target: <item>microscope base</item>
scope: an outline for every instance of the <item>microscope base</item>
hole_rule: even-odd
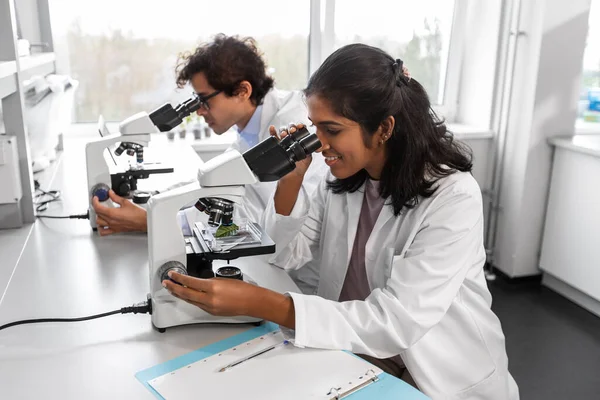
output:
[[[225,317],[211,315],[198,307],[172,296],[166,289],[162,289],[152,297],[152,324],[160,333],[164,333],[166,329],[178,326],[207,323],[218,324],[243,324],[247,323],[254,324],[258,324],[262,323],[262,319],[247,316]],[[256,285],[256,283],[245,274],[244,281]]]
[[[211,324],[260,324],[263,320],[256,318],[244,316],[232,317],[220,317],[211,315],[197,307],[189,304],[177,299],[177,301],[163,302],[157,302],[153,301],[153,305],[152,326],[161,333],[165,332],[167,328],[173,328],[178,326],[210,323]]]

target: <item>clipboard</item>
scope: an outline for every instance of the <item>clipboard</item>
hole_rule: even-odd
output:
[[[360,358],[348,352],[297,348],[283,341],[278,324],[266,323],[260,326],[137,373],[136,378],[158,399],[169,400],[195,397],[199,395],[203,398],[236,398],[243,388],[243,398],[283,398],[290,399],[301,398],[363,400],[376,398],[380,399],[427,400],[426,396],[406,383],[384,372]],[[311,381],[311,385],[302,384],[301,378]],[[239,360],[243,361],[230,368],[225,368]],[[310,379],[310,371],[319,375]],[[243,380],[247,387],[240,386]]]

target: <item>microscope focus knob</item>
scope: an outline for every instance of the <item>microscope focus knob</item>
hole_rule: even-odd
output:
[[[129,196],[131,189],[131,188],[130,184],[126,182],[122,182],[118,187],[118,194],[123,197],[125,197]]]
[[[109,199],[109,193],[110,187],[107,185],[103,183],[99,183],[99,184],[94,185],[91,191],[91,193],[92,197],[97,196],[100,202],[103,202]]]
[[[165,280],[170,280],[175,283],[180,284],[176,282],[169,278],[168,273],[171,271],[173,271],[183,275],[188,275],[186,268],[181,262],[175,261],[168,261],[162,265],[159,269],[157,274],[161,282]]]

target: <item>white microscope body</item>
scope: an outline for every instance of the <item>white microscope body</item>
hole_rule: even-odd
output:
[[[202,210],[209,202],[212,226],[218,226],[215,221],[227,226],[224,221],[228,214],[225,210],[233,210],[231,203],[241,205],[245,192],[245,186],[261,182],[277,180],[293,170],[296,162],[302,160],[322,146],[315,134],[311,134],[304,128],[280,140],[273,137],[269,137],[242,154],[234,150],[229,151],[212,159],[200,167],[198,174],[198,182],[156,195],[150,199],[148,207],[148,240],[149,252],[150,296],[152,303],[152,322],[161,332],[168,327],[197,323],[234,323],[259,322],[256,318],[244,317],[216,317],[171,295],[162,285],[163,280],[169,279],[167,273],[171,270],[194,276],[201,277],[197,266],[188,254],[187,244],[176,216],[181,207],[197,202]],[[257,224],[251,224],[261,230],[260,239],[250,243],[246,246],[240,245],[229,249],[230,254],[225,256],[206,245],[197,244],[203,257],[209,254],[211,260],[216,258],[227,260],[245,256],[271,253],[275,252],[275,244]],[[194,235],[204,237],[198,228]],[[212,263],[208,267],[212,275]],[[243,279],[251,281],[245,274]],[[219,213],[222,217],[212,218]],[[190,266],[188,262],[195,264]]]
[[[120,123],[118,134],[108,134],[102,118],[100,116],[99,125],[99,130],[103,136],[86,144],[87,190],[88,188],[90,224],[92,228],[96,228],[96,214],[91,204],[91,200],[94,195],[98,195],[101,200],[105,199],[108,195],[106,187],[110,187],[111,183],[111,170],[116,164],[114,157],[108,147],[118,142],[124,142],[135,143],[141,146],[148,146],[151,133],[157,133],[158,129],[151,121],[149,115],[145,112],[141,112],[132,116]]]
[[[152,301],[152,321],[154,326],[160,330],[174,326],[203,322],[208,323],[241,323],[258,322],[258,319],[244,316],[236,317],[219,317],[209,314],[197,307],[172,296],[161,284],[167,271],[163,266],[168,263],[175,261],[187,268],[186,244],[176,216],[181,208],[202,198],[218,198],[228,200],[236,204],[241,204],[245,191],[244,186],[258,182],[257,178],[248,166],[239,152],[232,150],[212,159],[200,167],[198,175],[198,183],[192,183],[152,197],[148,205],[148,233],[150,288],[150,294]]]
[[[135,190],[137,179],[145,179],[151,174],[173,172],[173,168],[146,168],[142,165],[143,159],[143,148],[148,146],[152,133],[165,132],[170,130],[182,123],[183,119],[200,108],[203,100],[194,93],[191,97],[174,107],[167,103],[156,109],[149,114],[145,112],[137,113],[120,123],[118,134],[109,134],[101,116],[99,122],[99,130],[102,138],[89,142],[86,146],[86,154],[90,225],[96,229],[96,215],[91,204],[92,198],[97,195],[101,202],[107,201],[110,205],[108,190],[113,189],[118,194],[126,193],[128,196],[131,188]],[[136,154],[138,164],[134,170],[122,171],[111,171],[111,169],[118,169],[118,164],[112,152],[106,148],[119,141],[121,145],[115,152],[118,157],[131,143],[136,146],[129,147],[127,151],[133,151],[131,155]]]

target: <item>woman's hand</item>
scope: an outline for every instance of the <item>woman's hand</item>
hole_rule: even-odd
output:
[[[296,162],[296,168],[285,176],[279,179],[274,197],[274,202],[275,210],[277,214],[286,216],[290,214],[297,200],[299,192],[301,188],[303,180],[313,158],[310,155],[303,160]],[[271,135],[279,139],[283,138],[299,129],[304,128],[303,124],[295,125],[291,123],[288,128],[282,128],[278,134],[274,126],[269,127]]]
[[[253,292],[257,287],[240,280],[221,278],[202,279],[180,274],[171,271],[168,276],[173,280],[181,284],[181,286],[169,280],[163,281],[163,285],[173,295],[208,312],[213,315],[224,316],[231,316],[248,315],[248,300],[253,297]]]
[[[268,320],[293,329],[295,325],[295,313],[292,298],[239,280],[223,278],[202,279],[176,273],[171,271],[168,275],[170,279],[181,284],[181,286],[169,280],[165,280],[161,283],[172,295],[198,307],[213,315],[220,316],[238,316],[243,315]]]
[[[294,179],[302,181],[310,165],[312,160],[312,156],[310,155],[304,159],[300,161],[296,162],[296,168],[287,175],[279,180],[290,179]],[[306,126],[300,123],[301,124],[289,124],[288,128],[284,127],[280,128],[278,133],[276,129],[272,124],[269,128],[270,134],[280,140],[289,135],[299,130]]]

